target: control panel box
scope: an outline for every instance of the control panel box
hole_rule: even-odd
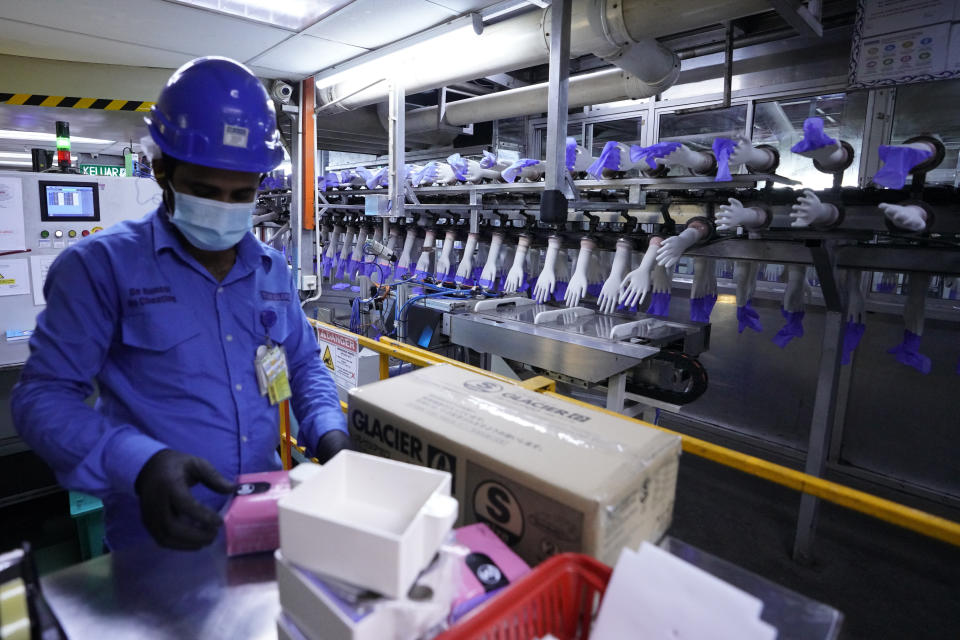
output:
[[[36,317],[46,304],[43,294],[43,286],[49,267],[62,251],[123,220],[142,218],[161,203],[161,191],[153,179],[28,172],[0,171],[0,366],[16,364],[26,356],[26,337],[35,325]],[[11,351],[10,346],[21,347]]]

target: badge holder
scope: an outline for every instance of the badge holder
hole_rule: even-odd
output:
[[[281,456],[283,467],[286,471],[292,467],[290,447],[289,418],[289,405],[288,401],[292,394],[289,382],[289,373],[285,351],[282,345],[275,344],[269,337],[269,329],[277,323],[277,313],[272,310],[263,310],[260,315],[260,320],[265,332],[265,343],[257,348],[255,359],[255,369],[260,395],[268,397],[270,405],[279,405],[279,413]]]

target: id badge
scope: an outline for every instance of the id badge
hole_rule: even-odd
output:
[[[262,345],[257,349],[256,367],[258,383],[262,395],[266,395],[269,399],[271,404],[275,405],[290,398],[292,394],[289,383],[288,369],[284,350],[282,346],[266,346]]]

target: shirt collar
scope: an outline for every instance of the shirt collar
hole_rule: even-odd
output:
[[[154,250],[158,255],[161,250],[168,249],[173,251],[186,260],[188,255],[182,246],[174,226],[170,221],[165,204],[161,204],[153,215]],[[251,272],[261,265],[268,274],[273,264],[274,259],[267,251],[265,246],[251,233],[247,233],[236,247],[237,251],[237,260]]]

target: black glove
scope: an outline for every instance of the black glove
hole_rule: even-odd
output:
[[[321,436],[317,443],[314,453],[320,464],[324,464],[336,455],[340,451],[344,449],[351,450],[355,450],[349,434],[339,429],[332,429]]]
[[[153,455],[142,468],[135,482],[135,488],[140,500],[141,517],[145,527],[158,544],[165,547],[183,550],[196,550],[208,545],[214,540],[222,523],[222,519],[218,513],[196,500],[189,489],[198,483],[202,483],[213,491],[226,494],[234,491],[235,485],[222,477],[207,460],[170,449],[164,449]]]

